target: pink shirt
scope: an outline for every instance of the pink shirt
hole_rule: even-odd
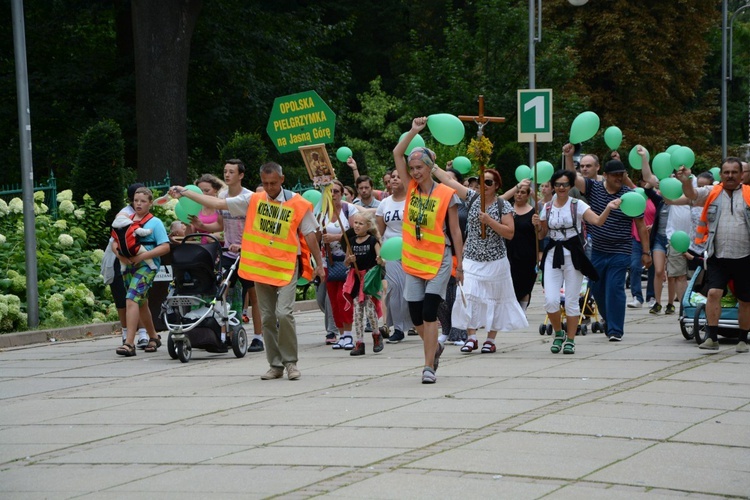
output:
[[[649,227],[653,225],[656,213],[656,208],[654,204],[650,199],[646,199],[646,206],[644,214],[644,223]],[[640,237],[637,230],[635,222],[633,222],[631,232],[636,241],[640,242]]]

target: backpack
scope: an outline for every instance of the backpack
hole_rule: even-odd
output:
[[[583,227],[583,234],[578,230],[577,217],[577,204],[578,200],[574,198],[570,198],[570,208],[572,220],[572,227],[575,231],[580,241],[582,246],[585,247],[587,243],[587,240],[585,236],[585,227]],[[547,217],[549,217],[552,205],[552,201],[550,201],[545,204],[545,212]],[[569,227],[562,228],[558,228],[557,230],[564,231],[571,228]]]
[[[143,228],[146,223],[153,218],[153,214],[149,213],[141,219],[137,221],[133,220],[135,214],[130,216],[131,223],[120,227],[113,227],[111,233],[111,237],[117,242],[119,250],[118,251],[120,255],[130,258],[138,254],[141,246],[136,231]]]

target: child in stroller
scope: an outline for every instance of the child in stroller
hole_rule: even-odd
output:
[[[162,306],[162,314],[169,332],[168,341],[168,351],[171,357],[185,363],[191,359],[193,347],[215,353],[227,353],[230,345],[236,357],[244,357],[248,349],[247,335],[237,316],[237,311],[232,310],[226,296],[231,276],[237,271],[237,261],[223,277],[220,255],[221,247],[219,240],[212,235],[200,234],[191,234],[184,237],[183,241],[172,249],[173,265],[173,288],[169,293]],[[208,244],[200,244],[201,238],[209,238]]]

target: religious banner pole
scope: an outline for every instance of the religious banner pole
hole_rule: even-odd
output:
[[[473,122],[478,126],[477,135],[477,141],[481,141],[483,137],[483,129],[488,123],[495,122],[501,123],[505,121],[505,117],[492,117],[484,116],[484,95],[478,95],[478,103],[479,111],[477,116],[463,115],[459,115],[458,118],[462,121],[469,122]],[[479,187],[480,196],[481,210],[485,211],[485,195],[484,182],[485,162],[480,160],[479,172],[480,180],[480,189]],[[486,239],[486,226],[483,222],[481,225],[481,238]]]

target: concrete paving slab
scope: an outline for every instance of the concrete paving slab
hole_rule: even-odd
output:
[[[718,445],[735,446],[740,445],[750,449],[750,411],[732,411],[722,413],[699,423],[672,437],[670,441],[686,442]]]
[[[724,410],[736,409],[738,405],[742,406],[744,402],[750,402],[750,399],[743,401],[736,398],[726,396],[711,396],[687,394],[683,391],[679,393],[672,393],[644,391],[641,387],[604,397],[601,401],[622,402],[627,402],[647,405],[652,404],[659,404],[672,406],[678,408],[704,408]]]
[[[746,497],[750,491],[750,447],[726,447],[677,443],[659,443],[640,453],[596,472],[586,478],[590,480],[612,482],[621,484],[662,488],[711,494],[734,495],[740,497]]]
[[[403,453],[403,449],[398,448],[374,447],[350,447],[342,432],[340,441],[325,447],[280,446],[280,445],[265,446],[261,448],[255,448],[208,460],[208,464],[258,465],[286,465],[362,467],[386,460],[390,457]]]

